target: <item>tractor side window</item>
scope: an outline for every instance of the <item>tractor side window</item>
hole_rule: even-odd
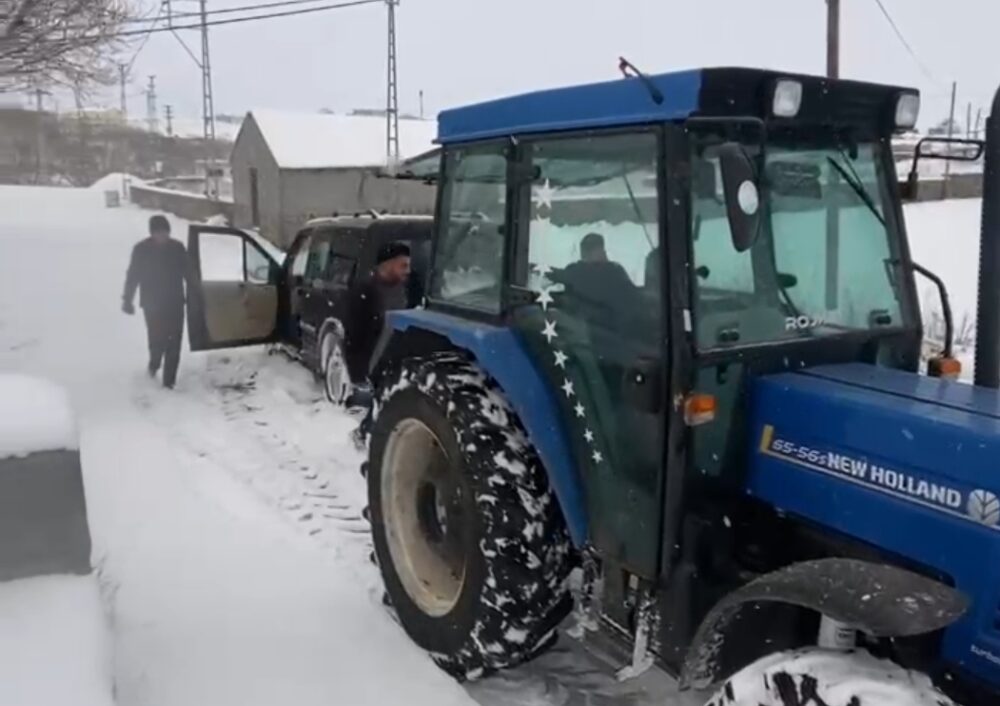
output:
[[[505,147],[499,144],[452,150],[444,158],[444,177],[442,185],[438,244],[431,295],[436,300],[490,312],[499,312],[504,245],[503,229],[506,203],[506,164]]]

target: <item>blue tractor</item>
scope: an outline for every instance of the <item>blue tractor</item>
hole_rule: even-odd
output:
[[[916,123],[920,95],[908,88],[739,68],[717,68],[648,76],[632,69],[624,80],[532,93],[443,112],[439,119],[438,197],[431,276],[424,308],[393,312],[371,366],[374,394],[365,467],[375,550],[389,599],[407,633],[452,675],[466,680],[530,659],[553,642],[560,624],[580,631],[583,642],[620,656],[625,675],[655,663],[677,675],[682,687],[719,689],[712,703],[759,706],[875,706],[1000,703],[1000,404],[997,357],[1000,328],[1000,199],[994,166],[1000,139],[988,139],[977,385],[958,383],[949,345],[922,370],[922,329],[915,277],[929,272],[911,260],[901,205],[913,184],[898,184],[890,137]]]

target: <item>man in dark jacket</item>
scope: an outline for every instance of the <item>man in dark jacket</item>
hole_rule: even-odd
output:
[[[410,301],[412,290],[407,286],[410,275],[410,249],[406,243],[394,242],[383,245],[377,254],[375,268],[369,276],[358,279],[348,292],[347,315],[345,322],[345,359],[351,379],[355,384],[361,384],[367,380],[369,363],[384,326],[386,311],[407,308],[417,303]]]
[[[170,238],[170,224],[163,215],[153,215],[149,221],[150,237],[139,242],[133,249],[124,287],[122,310],[129,315],[135,314],[133,301],[138,288],[147,329],[149,352],[148,373],[153,378],[163,364],[163,386],[171,390],[174,386],[179,362],[183,328],[185,297],[184,284],[187,278],[188,267],[185,247],[178,241]]]

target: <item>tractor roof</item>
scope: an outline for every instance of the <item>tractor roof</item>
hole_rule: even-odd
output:
[[[540,91],[444,111],[439,115],[438,142],[444,144],[465,142],[503,136],[594,128],[604,128],[681,120],[694,116],[755,116],[767,119],[774,82],[782,77],[803,82],[802,112],[794,121],[827,124],[876,126],[894,107],[894,100],[902,92],[916,92],[907,88],[748,68],[710,68],[689,70],[650,76],[649,81],[664,97],[658,105],[643,81],[633,78]]]

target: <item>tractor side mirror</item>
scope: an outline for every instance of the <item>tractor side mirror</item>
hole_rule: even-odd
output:
[[[738,252],[743,252],[751,248],[756,241],[759,232],[760,220],[760,198],[756,180],[756,171],[753,162],[742,145],[734,142],[727,142],[720,146],[718,152],[727,216],[730,228],[733,247]]]

